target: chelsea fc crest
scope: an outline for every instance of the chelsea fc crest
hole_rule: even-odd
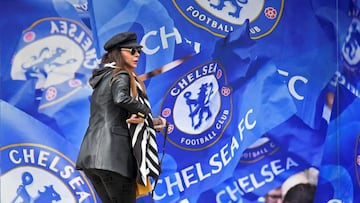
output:
[[[265,36],[271,33],[277,25],[281,17],[284,5],[284,0],[264,1],[266,0],[206,0],[182,1],[172,0],[174,5],[185,19],[197,27],[205,30],[216,36],[225,37],[229,32],[233,31],[246,22],[248,19],[250,23],[250,28],[249,32],[252,39],[257,39]]]
[[[225,72],[221,65],[216,61],[211,61],[194,68],[176,81],[169,90],[163,102],[161,114],[170,122],[169,136],[168,138],[171,143],[180,148],[187,150],[201,150],[209,147],[216,143],[222,136],[224,131],[231,120],[231,109],[232,107],[230,94],[231,90],[227,85]]]
[[[75,165],[70,159],[60,152],[52,148],[40,144],[28,143],[20,143],[18,144],[8,145],[0,148],[1,153],[2,167],[1,182],[5,187],[1,187],[1,193],[0,202],[7,203],[43,203],[47,202],[68,203],[97,203],[96,194],[90,183],[85,176],[75,169]]]

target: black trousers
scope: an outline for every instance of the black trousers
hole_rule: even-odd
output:
[[[89,179],[92,183],[98,195],[102,201],[102,203],[136,203],[135,186],[135,180],[131,179],[132,178],[125,177],[115,172],[97,169],[85,169],[84,172]]]

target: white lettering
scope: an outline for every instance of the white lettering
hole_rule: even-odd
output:
[[[63,171],[60,172],[60,176],[65,179],[69,178],[73,174],[75,170],[74,167],[68,165],[64,167]]]
[[[186,188],[189,188],[191,184],[195,184],[199,181],[195,180],[190,181],[190,179],[194,177],[194,173],[188,173],[195,168],[193,167],[195,166],[190,166],[186,168],[181,171],[182,176],[184,180],[184,185],[185,183]]]
[[[293,96],[298,100],[303,100],[304,98],[305,97],[299,94],[298,93],[295,88],[295,83],[298,81],[302,81],[305,85],[308,81],[305,77],[299,76],[295,76],[291,78],[290,79],[288,85],[289,92],[290,92],[292,96]]]
[[[167,194],[154,194],[154,199],[159,200],[163,199],[167,196],[171,196],[175,194],[173,193],[176,187],[180,193],[181,192],[195,184],[198,184],[199,182],[211,177],[213,175],[220,173],[222,169],[232,161],[235,160],[234,157],[236,153],[235,150],[239,148],[239,144],[235,137],[233,136],[230,143],[225,144],[224,146],[220,148],[219,152],[214,154],[210,157],[208,161],[209,167],[202,167],[202,164],[198,162],[193,165],[187,167],[171,175],[158,180],[158,184],[166,184]],[[203,170],[208,169],[208,172]]]
[[[223,203],[222,199],[221,201],[221,196],[226,195],[226,192],[222,190],[223,191],[218,192],[216,196],[216,202],[219,203]]]
[[[226,193],[230,197],[232,201],[238,201],[238,197],[250,192],[254,191],[254,190],[264,186],[267,183],[271,184],[275,177],[288,170],[299,165],[299,164],[295,162],[292,158],[288,157],[283,160],[274,160],[269,163],[262,166],[260,170],[260,175],[255,172],[239,178],[228,185],[226,185],[224,189],[219,191],[216,196],[216,202],[223,202],[222,199],[225,199]]]
[[[230,25],[232,24],[224,24],[217,21],[209,17],[205,14],[204,13],[200,13],[200,11],[195,9],[194,7],[190,5],[185,9],[189,14],[192,17],[200,22],[201,22],[211,27],[220,31],[229,32],[233,31],[234,28]]]
[[[227,159],[228,151],[226,149],[228,148],[228,144],[226,144],[222,149],[221,147],[220,154],[221,158],[223,161],[225,167],[231,160],[231,157],[228,157]]]
[[[274,160],[272,161],[268,164],[263,165],[260,170],[260,174],[252,173],[244,177],[239,178],[238,181],[240,188],[247,193],[252,191],[255,189],[259,188],[267,183],[271,182],[275,177],[294,167],[298,166],[298,164],[294,160],[289,157],[288,157],[284,160],[279,160],[281,159]]]
[[[216,129],[219,130],[221,129],[223,125],[226,121],[228,119],[229,111],[230,110],[224,110],[222,115],[221,116],[219,120],[218,119],[215,125]]]
[[[201,181],[211,176],[211,173],[210,172],[204,175],[203,170],[202,172],[201,164],[199,163],[197,163],[195,164],[199,178],[200,182]]]
[[[65,21],[60,20],[62,21],[51,21],[50,23],[51,25],[50,34],[59,34],[66,35],[70,38],[77,42],[84,51],[87,51],[91,47],[93,42],[92,40],[84,31],[79,25]]]
[[[176,86],[170,90],[172,96],[176,96],[184,89],[191,84],[194,80],[207,75],[215,74],[217,69],[217,63],[211,63],[206,65],[194,71],[189,73],[183,78],[179,81],[178,81]]]
[[[78,176],[74,178],[69,181],[69,184],[74,191],[76,189],[75,185],[76,183],[76,186],[80,186],[84,184],[84,182],[82,178]]]
[[[81,197],[78,198],[78,199],[80,203],[82,202],[90,196],[90,194],[86,192],[76,192],[76,195]]]
[[[247,176],[241,178],[239,178],[238,181],[239,186],[243,189],[242,190],[246,192],[246,193],[250,192],[254,190],[254,188],[250,186],[250,182],[248,181],[249,177]]]
[[[168,38],[171,37],[175,37],[175,41],[177,45],[178,44],[182,43],[182,39],[180,34],[178,30],[174,27],[173,30],[175,32],[166,34],[165,29],[165,27],[161,27],[160,29],[160,33],[162,45],[164,49],[167,49],[169,47],[168,44]]]
[[[50,170],[58,174],[59,177],[63,178],[63,181],[68,183],[69,186],[73,189],[75,193],[80,195],[80,202],[81,202],[90,195],[88,193],[81,191],[75,191],[83,188],[80,186],[85,184],[85,182],[81,176],[74,177],[75,170],[73,166],[69,165],[63,166],[63,163],[60,164],[62,157],[56,156],[50,151],[43,150],[37,151],[35,149],[23,148],[21,151],[13,149],[14,150],[10,150],[8,155],[11,162],[15,164],[27,164],[32,165],[37,164],[38,167],[41,167],[48,171]],[[61,165],[64,168],[60,168]]]
[[[167,188],[168,193],[170,196],[174,194],[173,190],[171,189],[175,186],[177,186],[178,187],[180,192],[184,191],[184,188],[182,184],[181,178],[178,172],[174,173],[176,181],[172,183],[169,181],[171,181],[169,176],[165,177],[165,180]]]
[[[27,163],[35,163],[35,161],[34,150],[32,149],[28,151],[25,149],[23,149],[23,158],[26,164]]]
[[[179,142],[188,146],[194,146],[203,144],[212,140],[216,138],[215,137],[218,135],[213,131],[211,131],[211,132],[201,137],[195,138],[186,138],[182,137]]]
[[[264,177],[266,182],[270,182],[274,180],[275,175],[270,171],[268,170],[269,166],[268,165],[264,165],[261,169],[260,174]]]
[[[343,75],[338,71],[336,71],[335,74],[332,79],[330,83],[331,83],[331,85],[335,87],[338,83],[344,86],[351,92],[358,97],[360,97],[360,93],[357,87],[352,84],[352,83],[347,81],[345,76]]]
[[[57,163],[59,162],[60,158],[56,156],[56,158],[55,156],[49,167],[49,169],[50,169],[55,172],[58,172],[58,169],[56,167]]]
[[[270,162],[270,165],[274,174],[277,175],[278,175],[283,172],[284,172],[285,169],[283,168],[280,162],[280,160],[277,160]]]
[[[11,150],[9,153],[9,157],[11,161],[15,164],[20,164],[22,160],[19,156],[14,156],[19,154],[20,153],[16,150]]]
[[[302,76],[297,76],[299,75],[295,76],[294,76],[289,79],[288,86],[289,92],[295,99],[299,100],[303,100],[304,98],[304,96],[300,95],[296,89],[295,87],[295,83],[298,81],[300,81],[304,83],[305,84],[307,84],[308,80],[308,79]],[[277,70],[279,74],[284,76],[287,77],[289,76],[289,73],[286,71],[278,69],[279,70]]]
[[[87,69],[92,69],[90,70],[97,68],[98,63],[97,61],[97,57],[95,48],[93,48],[91,49],[85,53],[85,58],[83,63],[83,67]]]
[[[231,200],[236,201],[239,199],[237,198],[236,194],[243,194],[243,193],[236,182],[235,182],[231,185],[229,185],[225,187],[225,189],[228,195],[230,196]],[[231,189],[231,186],[235,187],[233,188],[235,189]]]
[[[142,51],[147,54],[150,54],[151,55],[157,52],[160,48],[161,47],[157,46],[152,49],[150,49],[148,44],[146,44],[146,40],[147,42],[148,40],[151,36],[155,36],[157,35],[157,31],[151,31],[147,33],[143,36],[143,37],[140,43],[142,45],[143,45]],[[149,41],[154,41],[150,39]]]
[[[257,26],[253,26],[255,27],[251,27],[249,30],[251,34],[255,34],[261,32],[261,28]]]
[[[245,116],[245,118],[241,119],[240,123],[238,125],[239,132],[240,136],[240,140],[242,141],[244,137],[243,133],[245,130],[246,128],[246,130],[250,130],[254,128],[256,124],[256,120],[252,120],[254,121],[251,123],[249,121],[249,116],[252,112],[253,114],[253,109],[249,109]]]
[[[166,193],[161,194],[163,195],[157,195],[159,194],[155,191],[157,190],[154,190],[153,195],[154,199],[156,200],[160,200],[165,198],[166,197]],[[160,178],[157,183],[157,185],[161,185],[163,182],[162,178],[161,180]]]
[[[38,165],[45,167],[46,167],[47,162],[46,164],[47,160],[48,162],[48,155],[49,157],[50,153],[44,151],[40,151],[38,158]]]
[[[165,26],[162,27],[160,27],[160,31],[159,32],[154,30],[149,32],[145,34],[140,42],[141,45],[143,45],[143,47],[142,51],[146,54],[150,55],[154,54],[158,51],[160,50],[160,46],[155,46],[151,48],[151,47],[145,42],[150,41],[152,42],[156,40],[152,39],[150,38],[152,37],[157,37],[158,35],[158,33],[160,33],[159,35],[161,43],[163,49],[165,49],[169,48],[169,39],[174,37],[175,39],[175,44],[181,44],[182,42],[182,38],[177,28],[173,27],[173,32],[166,33]]]

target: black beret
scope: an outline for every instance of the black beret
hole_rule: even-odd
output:
[[[137,43],[137,37],[136,33],[132,32],[123,32],[117,34],[112,37],[105,43],[104,48],[106,51],[110,51],[115,48],[128,47],[142,47],[141,45]]]

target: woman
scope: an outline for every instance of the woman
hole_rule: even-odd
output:
[[[151,108],[148,102],[143,82],[137,80],[134,70],[137,66],[142,46],[136,42],[137,38],[136,34],[132,32],[124,32],[113,36],[110,40],[105,43],[104,48],[107,52],[103,55],[101,63],[103,67],[95,70],[89,82],[93,89],[91,101],[89,125],[82,142],[76,165],[77,170],[83,170],[92,183],[98,195],[103,203],[113,202],[120,203],[136,203],[136,197],[135,186],[138,182],[146,186],[148,175],[157,178],[160,172],[160,167],[156,166],[158,170],[149,174],[141,170],[147,165],[143,165],[148,148],[144,149],[135,143],[148,142],[147,137],[155,139],[155,132],[151,112]],[[165,124],[165,120],[161,118],[156,121]],[[153,146],[156,156],[157,158],[157,147]],[[161,131],[164,125],[162,125],[156,130]],[[155,165],[160,163],[155,159]],[[141,129],[136,131],[137,128]],[[136,142],[132,141],[133,138]]]

